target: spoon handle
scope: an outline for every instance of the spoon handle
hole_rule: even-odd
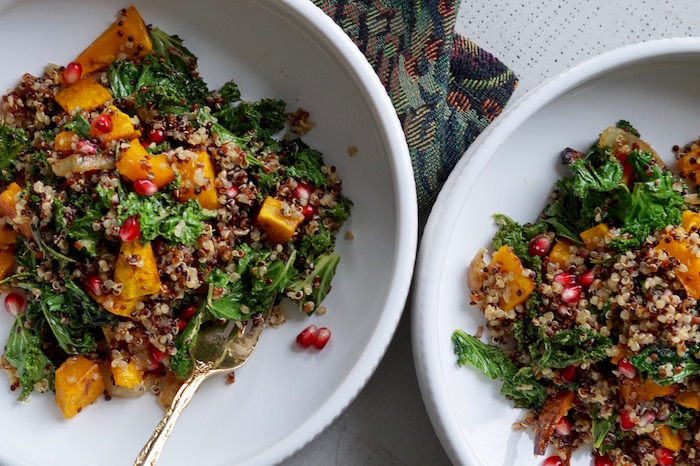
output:
[[[189,403],[202,381],[206,378],[209,373],[206,369],[196,364],[194,370],[179,389],[175,395],[172,403],[161,421],[155,429],[151,437],[135,460],[134,466],[155,466],[158,460],[160,454],[176,422],[180,415]]]

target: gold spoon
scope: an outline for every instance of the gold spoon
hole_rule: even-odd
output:
[[[256,347],[261,335],[266,319],[252,319],[248,321],[243,329],[239,329],[234,323],[213,321],[202,326],[190,351],[193,361],[193,370],[175,395],[170,407],[146,444],[134,462],[134,466],[154,466],[178,418],[190,401],[204,379],[216,373],[229,372],[243,365]]]

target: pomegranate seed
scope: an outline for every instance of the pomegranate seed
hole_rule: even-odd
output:
[[[652,422],[656,419],[656,416],[654,412],[648,411],[641,416],[639,424],[640,426],[644,426],[647,425]]]
[[[140,227],[138,219],[135,215],[131,217],[129,217],[122,223],[119,234],[120,238],[123,242],[131,242],[137,239],[140,235]]]
[[[97,152],[97,146],[91,142],[84,140],[79,140],[76,145],[76,151],[82,154],[87,155],[95,155]]]
[[[560,375],[563,381],[569,383],[574,381],[577,377],[578,367],[574,365],[570,365],[560,370]]]
[[[235,198],[239,193],[238,187],[232,186],[231,187],[227,189],[226,194],[227,197],[231,198]]]
[[[637,373],[636,367],[630,362],[628,358],[622,358],[618,363],[618,369],[620,373],[626,377],[631,379],[635,377]]]
[[[195,314],[197,311],[197,306],[193,304],[184,308],[180,313],[180,317],[187,320],[191,319]]]
[[[595,279],[595,274],[593,270],[588,270],[584,272],[583,272],[580,277],[580,282],[583,286],[588,287],[592,284]]]
[[[99,133],[106,134],[112,131],[113,125],[111,117],[108,115],[102,114],[94,119],[91,124],[94,129]]]
[[[298,199],[303,200],[308,200],[312,192],[312,187],[302,182],[299,182],[294,192],[294,196]]]
[[[530,240],[528,248],[528,253],[532,256],[538,256],[542,257],[548,254],[550,250],[552,245],[552,241],[550,237],[546,235],[542,234],[535,237]]]
[[[594,466],[613,466],[613,462],[609,457],[601,455],[595,455],[594,460]]]
[[[6,310],[10,316],[15,317],[19,316],[24,315],[26,308],[26,299],[24,295],[16,292],[11,292],[5,297],[4,304]]]
[[[165,357],[165,354],[157,348],[153,346],[151,346],[149,351],[150,355],[151,362],[147,369],[149,371],[154,371],[159,370],[162,366],[162,362]]]
[[[554,455],[547,458],[543,461],[543,466],[563,466],[563,462],[559,456]]]
[[[76,82],[81,78],[82,72],[82,65],[77,62],[71,62],[65,67],[63,75],[65,80],[67,84],[72,84]]]
[[[576,282],[576,278],[575,276],[571,274],[566,272],[563,272],[558,274],[553,278],[555,282],[559,283],[565,286]]]
[[[137,194],[149,196],[155,194],[158,190],[158,186],[152,181],[145,179],[141,179],[143,180],[138,180],[133,182],[133,189]]]
[[[330,338],[331,334],[330,329],[323,327],[318,329],[318,332],[314,341],[314,346],[319,350],[324,348],[328,342]]]
[[[564,415],[557,423],[555,427],[556,433],[561,437],[569,435],[571,432],[571,424],[568,418]]]
[[[149,144],[154,143],[158,145],[162,143],[166,140],[166,133],[163,129],[157,128],[150,128],[147,133],[147,141]]]
[[[315,207],[309,204],[306,204],[302,209],[302,213],[306,219],[312,218],[316,211]]]
[[[92,294],[96,296],[100,296],[103,294],[102,289],[102,280],[95,275],[89,275],[85,278],[84,283],[85,285]]]
[[[187,327],[188,323],[187,321],[181,318],[177,318],[176,322],[179,332],[181,332]]]
[[[302,348],[307,348],[314,344],[318,332],[318,328],[314,325],[311,325],[306,328],[297,336],[296,341],[298,346]]]
[[[654,453],[655,458],[656,456],[657,461],[660,466],[670,466],[675,464],[675,457],[672,451],[666,448],[662,447],[658,447]]]
[[[563,288],[561,296],[563,301],[569,304],[573,304],[578,302],[582,291],[581,286],[577,285],[568,285]]]
[[[631,418],[630,415],[629,411],[625,410],[623,410],[620,414],[619,425],[620,423],[620,428],[624,431],[628,431],[634,428],[636,424],[635,423]]]

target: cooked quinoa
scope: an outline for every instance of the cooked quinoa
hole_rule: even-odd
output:
[[[621,120],[616,127],[607,128],[588,152],[565,149],[561,160],[570,167],[571,175],[559,181],[539,219],[523,226],[503,215],[495,215],[499,230],[494,239],[490,263],[485,261],[486,249],[478,252],[469,269],[470,300],[485,315],[487,344],[459,329],[452,336],[459,364],[473,364],[490,377],[503,379],[502,394],[520,408],[526,408],[523,418],[512,427],[516,430],[534,429],[536,455],[548,455],[543,465],[569,464],[572,452],[583,445],[593,449],[595,465],[700,465],[700,310],[700,215],[684,181],[694,169],[700,147],[695,143],[675,149],[682,177],[677,178],[629,123]]]

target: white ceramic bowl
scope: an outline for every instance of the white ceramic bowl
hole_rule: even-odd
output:
[[[283,98],[293,112],[299,105],[309,111],[317,126],[303,139],[324,153],[327,163],[335,165],[344,181],[344,191],[354,202],[353,214],[346,227],[355,235],[351,242],[340,233],[337,248],[342,257],[326,304],[328,314],[307,318],[296,311],[287,313],[288,322],[280,328],[267,330],[248,365],[236,371],[236,383],[226,386],[224,376],[206,381],[178,422],[161,458],[160,465],[276,464],[300,448],[332,422],[365,385],[386,350],[403,310],[412,275],[417,239],[416,195],[405,137],[386,92],[362,54],[341,30],[308,0],[275,0],[171,2],[161,0],[135,2],[145,21],[183,38],[187,47],[198,56],[202,76],[213,89],[234,78],[247,101],[265,97]],[[164,413],[154,398],[100,400],[72,419],[64,420],[51,395],[34,393],[28,403],[17,402],[6,375],[0,375],[0,465],[130,465]],[[46,62],[67,64],[115,19],[118,9],[130,5],[106,1],[29,1],[0,3],[0,90],[13,87],[23,72],[41,73]],[[330,328],[333,334],[328,346],[321,352],[297,350],[294,337],[311,323]],[[11,322],[4,312],[0,317],[0,348],[4,347]],[[350,145],[359,150],[352,158],[347,154]]]
[[[490,466],[502,465],[539,466],[544,458],[533,457],[533,433],[513,432],[510,426],[524,414],[499,395],[501,382],[490,380],[473,368],[457,366],[450,337],[454,330],[460,328],[472,334],[486,322],[477,307],[470,306],[466,277],[467,267],[479,248],[489,248],[496,229],[492,214],[503,213],[522,223],[536,220],[558,178],[566,174],[558,156],[566,146],[587,151],[602,130],[622,119],[630,121],[647,141],[669,162],[673,160],[672,147],[695,140],[700,133],[700,90],[696,78],[700,69],[700,39],[668,39],[631,46],[606,53],[568,71],[544,84],[507,109],[477,140],[456,167],[442,191],[431,213],[422,238],[415,282],[412,323],[415,364],[424,401],[435,429],[446,451],[455,464]],[[590,450],[582,450],[573,455],[572,466],[591,465]]]

